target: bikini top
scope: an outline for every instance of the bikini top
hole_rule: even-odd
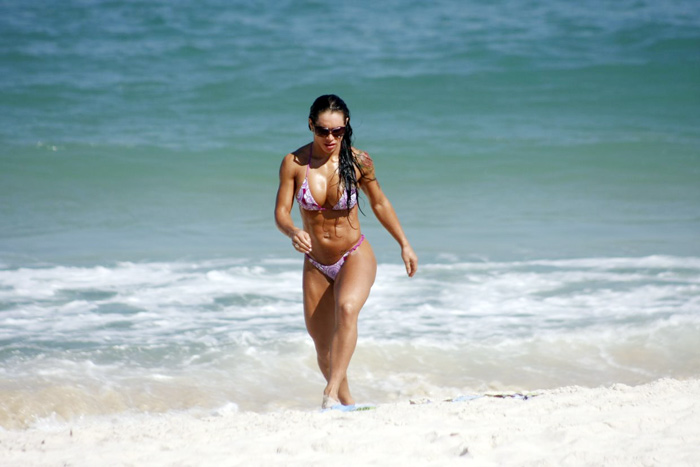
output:
[[[296,196],[297,201],[302,209],[312,211],[324,211],[329,209],[321,206],[314,199],[308,184],[308,174],[311,161],[311,153],[309,156],[309,161],[307,165],[305,178]],[[351,191],[350,201],[348,204],[347,191],[344,190],[336,205],[329,210],[339,210],[352,209],[357,203],[357,194],[354,188]]]

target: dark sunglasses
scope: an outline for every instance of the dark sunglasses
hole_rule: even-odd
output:
[[[314,132],[317,136],[322,137],[327,137],[330,133],[336,138],[340,138],[345,134],[346,128],[345,126],[338,127],[330,129],[331,128],[322,127],[314,124]]]

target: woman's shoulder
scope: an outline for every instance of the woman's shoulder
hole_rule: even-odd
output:
[[[283,159],[283,164],[304,165],[308,163],[309,149],[310,144],[307,144],[287,154]]]
[[[355,157],[360,167],[364,170],[373,170],[374,166],[373,161],[371,157],[366,151],[353,147],[352,150]]]
[[[297,176],[302,167],[308,163],[308,144],[292,152],[289,153],[283,157],[280,168],[280,175],[284,177],[289,177],[293,178]]]

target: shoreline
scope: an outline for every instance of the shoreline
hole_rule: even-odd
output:
[[[373,410],[355,412],[287,410],[267,413],[235,412],[199,417],[178,413],[105,416],[22,430],[0,430],[0,464],[29,466],[60,465],[83,466],[104,464],[164,466],[181,465],[323,465],[336,461],[357,465],[404,465],[408,463],[424,465],[557,465],[670,465],[679,466],[700,464],[700,378],[683,380],[663,379],[637,386],[617,385],[594,388],[571,386],[533,392],[537,396],[528,398],[496,397],[464,398],[460,401],[422,400],[379,405]]]

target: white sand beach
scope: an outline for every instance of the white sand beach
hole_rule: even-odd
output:
[[[308,410],[265,413],[236,412],[196,417],[187,414],[139,415],[83,419],[70,423],[0,432],[0,463],[4,466],[115,466],[354,465],[567,466],[700,466],[700,380],[663,379],[652,383],[633,387],[619,384],[600,388],[566,387],[538,392],[529,399],[488,397],[458,402],[423,399],[379,406],[374,410],[350,412]]]

